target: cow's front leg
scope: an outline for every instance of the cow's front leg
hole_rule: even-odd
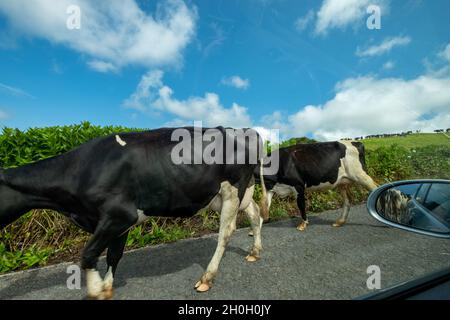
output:
[[[302,220],[297,226],[297,230],[302,231],[306,230],[306,228],[309,223],[306,213],[305,194],[305,190],[303,186],[296,186],[295,188],[298,194],[297,195],[297,204]]]
[[[196,284],[195,287],[198,292],[204,292],[209,290],[212,284],[212,281],[217,273],[220,262],[225,250],[226,246],[229,241],[232,234],[236,227],[236,219],[239,207],[238,189],[227,183],[223,183],[220,193],[222,200],[222,204],[218,243],[214,254],[208,266],[206,271],[201,278]]]
[[[82,268],[86,270],[87,286],[87,297],[93,299],[110,299],[112,296],[112,286],[113,274],[122,254],[123,248],[126,238],[125,234],[130,227],[137,221],[137,214],[129,211],[125,211],[115,208],[110,215],[105,215],[98,224],[94,233],[83,251],[81,264]],[[108,250],[108,256],[107,258],[109,267],[104,282],[97,269],[97,264],[99,256],[106,248],[114,248],[110,255]],[[121,248],[122,250],[117,250]]]
[[[107,272],[103,281],[103,290],[102,294],[105,299],[111,299],[113,295],[113,283],[118,263],[122,257],[129,231],[127,231],[117,238],[111,241],[110,245],[108,246],[107,257]]]

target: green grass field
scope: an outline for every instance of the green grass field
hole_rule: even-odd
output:
[[[434,133],[422,133],[418,134],[412,134],[405,137],[396,137],[378,138],[366,139],[362,140],[367,150],[373,150],[379,147],[384,146],[386,147],[395,144],[409,149],[423,147],[433,145],[441,145],[450,146],[450,134],[445,135],[441,133],[438,134]]]

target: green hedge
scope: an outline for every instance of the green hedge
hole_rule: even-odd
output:
[[[40,128],[31,128],[25,131],[5,127],[0,137],[0,168],[8,168],[15,167],[47,158],[64,153],[94,138],[115,133],[135,131],[143,131],[143,129],[128,128],[119,126],[99,126],[93,125],[88,122],[82,122],[81,124],[66,126],[59,126]]]

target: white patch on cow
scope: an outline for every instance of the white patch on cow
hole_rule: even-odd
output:
[[[124,140],[123,141],[119,135],[115,135],[116,141],[119,145],[124,146],[127,144]]]
[[[255,187],[253,185],[246,189],[244,196],[241,201],[239,209],[241,210],[245,210],[251,203],[253,199],[253,195]]]
[[[225,184],[230,184],[228,183],[230,182],[226,181],[221,183],[221,188],[214,198],[213,198],[207,206],[202,209],[202,210],[206,210],[221,211],[223,203],[222,194],[221,196],[223,186],[225,182]],[[248,188],[247,188],[239,207],[240,210],[245,210],[249,205],[250,204],[253,197],[254,189],[254,185]]]
[[[364,170],[359,158],[360,155],[358,149],[348,141],[344,141],[343,144],[347,147],[346,151],[346,155],[343,160],[343,164],[345,168],[346,178],[350,181],[356,182],[366,188],[368,191],[372,191],[377,188],[377,184],[373,180]]]
[[[103,282],[101,277],[99,273],[96,269],[87,269],[86,271],[87,287],[87,292],[89,297],[94,297],[96,298],[100,296],[103,290]]]
[[[357,148],[349,141],[339,141],[346,146],[346,152],[345,156],[341,161],[341,166],[344,166],[345,176],[352,180],[357,181],[360,176],[364,171],[361,163],[359,159],[359,152]]]
[[[215,211],[219,211],[220,213],[222,206],[222,199],[219,190],[219,192],[210,202],[206,207],[201,210],[207,210],[209,209]]]
[[[138,209],[137,211],[138,219],[135,224],[135,225],[139,225],[143,223],[149,219],[150,217],[146,215],[145,215],[143,210]]]

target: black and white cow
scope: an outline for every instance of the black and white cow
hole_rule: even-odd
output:
[[[253,173],[259,163],[234,164],[224,160],[222,164],[175,164],[170,154],[178,141],[172,141],[173,127],[137,133],[126,133],[97,138],[67,153],[17,168],[0,170],[0,230],[31,209],[41,208],[57,210],[85,231],[93,234],[82,254],[81,267],[86,270],[88,296],[94,298],[111,298],[113,289],[113,279],[118,263],[122,256],[129,229],[152,216],[190,217],[203,208],[208,207],[221,212],[218,245],[206,271],[195,286],[199,292],[208,291],[216,274],[227,243],[236,227],[236,218],[238,210],[246,211],[256,237],[247,261],[257,261],[262,248],[260,234],[261,220],[258,207],[252,200],[254,185]],[[96,267],[99,256],[107,248],[107,272],[103,281]],[[192,152],[203,152],[206,146],[216,146],[226,159],[225,143],[220,144],[220,139],[209,143],[203,142],[200,149]],[[191,134],[189,144],[194,140],[194,128],[184,128]],[[223,128],[219,127],[225,138],[231,135]],[[243,147],[248,151],[248,140]],[[239,146],[242,142],[236,142],[235,149]]]
[[[279,169],[276,175],[263,175],[263,180],[267,189],[267,196],[264,198],[264,184],[261,210],[261,214],[266,221],[269,213],[264,210],[270,206],[272,198],[275,193],[283,198],[291,195],[295,195],[302,220],[296,228],[301,231],[305,230],[308,223],[305,207],[305,190],[323,190],[339,188],[344,200],[342,215],[332,226],[339,227],[345,224],[350,210],[350,204],[348,196],[348,186],[353,183],[359,184],[371,192],[378,186],[366,172],[364,146],[361,142],[341,141],[332,142],[301,144],[279,149]],[[256,178],[261,178],[260,171],[255,170]]]

